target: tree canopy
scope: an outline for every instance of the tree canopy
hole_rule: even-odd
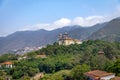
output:
[[[120,76],[120,64],[119,66],[120,60],[118,60],[120,57],[120,43],[116,42],[109,42],[97,40],[93,41],[94,40],[87,40],[89,41],[85,41],[81,44],[73,44],[66,46],[62,45],[58,45],[58,43],[55,43],[51,45],[50,44],[43,48],[39,50],[31,52],[25,54],[26,57],[27,55],[27,59],[17,60],[17,58],[21,57],[21,56],[13,54],[5,54],[0,56],[0,61],[1,63],[7,61],[13,61],[15,67],[11,68],[0,68],[0,70],[3,70],[6,74],[4,75],[9,75],[13,78],[11,79],[19,79],[21,78],[28,79],[36,74],[40,72],[42,72],[46,74],[44,78],[42,79],[44,80],[50,76],[52,76],[54,79],[55,77],[54,75],[56,75],[60,74],[63,76],[60,76],[56,77],[56,79],[57,80],[69,80],[74,79],[79,80],[84,80],[85,78],[84,73],[90,70],[98,69],[116,73],[116,75]],[[38,55],[46,55],[46,58],[35,57]],[[98,54],[99,50],[100,52],[101,50],[105,53],[101,54]],[[1,73],[0,75],[2,75],[2,71]],[[66,74],[62,74],[63,73],[61,72],[65,73]],[[57,79],[57,78],[61,78],[59,79]],[[79,76],[80,75],[82,76]]]

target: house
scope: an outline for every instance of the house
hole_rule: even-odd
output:
[[[64,45],[77,44],[82,44],[82,41],[81,41],[77,39],[70,38],[66,32],[63,34],[59,34],[59,38],[58,41],[59,45]]]
[[[86,80],[110,80],[115,77],[115,74],[113,73],[108,73],[104,71],[96,70],[92,70],[94,71],[86,72],[85,75],[89,78]]]
[[[13,62],[3,62],[5,63],[1,63],[7,67],[5,68],[12,68],[13,66]]]

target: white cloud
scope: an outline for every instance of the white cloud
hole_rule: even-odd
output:
[[[75,25],[75,24],[83,26],[90,26],[94,25],[98,23],[104,22],[104,19],[106,19],[102,16],[90,16],[85,18],[81,17],[75,17],[77,18],[73,19],[72,24]]]
[[[71,20],[66,18],[62,18],[52,23],[49,23],[45,24],[47,23],[43,23],[32,25],[28,25],[24,27],[25,28],[21,30],[33,30],[42,29],[51,30],[63,27],[63,26],[67,26],[71,24]]]
[[[71,20],[66,18],[62,18],[58,20],[54,22],[53,22],[49,28],[50,30],[63,27],[63,26],[67,26],[71,24]]]
[[[77,17],[71,20],[66,18],[62,18],[58,20],[53,22],[54,23],[43,23],[32,25],[28,25],[24,27],[25,28],[21,30],[33,30],[42,29],[51,30],[59,28],[66,26],[73,25],[79,25],[85,27],[86,26],[90,26],[94,25],[98,23],[104,22],[105,21],[105,17],[101,16],[90,16],[85,18],[81,17]]]
[[[113,18],[120,17],[120,5],[117,5],[115,11],[114,12],[109,14],[110,15],[104,15],[102,16],[98,15],[94,16],[82,17],[75,17],[74,19],[62,18],[53,22],[54,23],[40,23],[33,25],[24,26],[24,29],[21,30],[35,30],[42,29],[51,30],[59,28],[66,26],[73,25],[79,25],[84,27],[89,26],[96,25],[94,24],[106,22],[112,20]]]

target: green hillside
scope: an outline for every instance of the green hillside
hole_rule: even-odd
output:
[[[85,80],[86,78],[84,75],[84,73],[90,70],[98,69],[116,73],[116,75],[120,75],[118,70],[120,69],[120,64],[117,64],[117,67],[115,64],[119,62],[120,54],[120,43],[113,42],[109,42],[97,40],[93,41],[91,40],[87,40],[89,41],[84,41],[83,44],[75,44],[67,46],[59,45],[57,44],[59,43],[55,43],[52,45],[47,45],[47,47],[34,52],[31,52],[21,56],[22,55],[9,54],[5,54],[1,56],[0,57],[0,62],[10,61],[14,62],[14,66],[16,67],[10,68],[0,68],[0,73],[1,71],[0,77],[1,79],[5,77],[3,76],[10,76],[13,80],[17,80],[22,79],[22,80],[26,79],[28,80],[37,74],[41,72],[45,73],[44,74],[44,78],[43,76],[42,80],[64,80]],[[20,57],[24,57],[22,56],[27,56],[27,58],[26,59],[16,60]],[[104,52],[103,54],[99,54],[99,51],[103,51]],[[44,55],[47,57],[40,57],[40,55]],[[116,66],[113,66],[114,65]]]

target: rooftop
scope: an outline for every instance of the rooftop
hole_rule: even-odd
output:
[[[97,79],[101,77],[109,76],[110,75],[114,75],[114,73],[108,73],[104,71],[96,70],[88,72],[86,72],[85,75],[91,77],[95,79]]]
[[[5,62],[2,64],[13,64],[13,62]]]

